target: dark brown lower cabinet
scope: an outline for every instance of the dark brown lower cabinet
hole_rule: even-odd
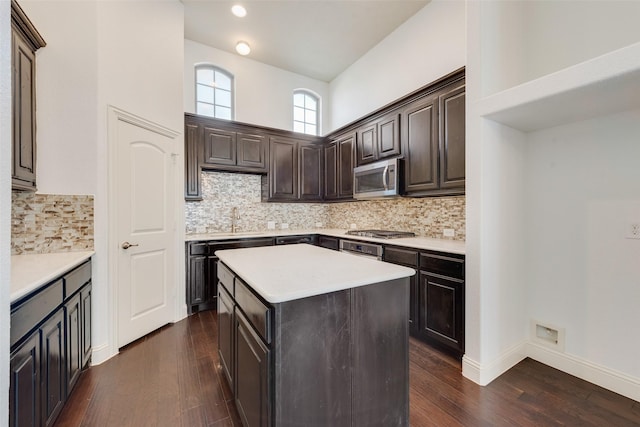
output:
[[[40,396],[41,392],[40,381],[40,374],[41,370],[40,361],[40,331],[36,330],[25,342],[12,352],[10,363],[10,391],[9,414],[9,427],[32,426],[40,425]]]
[[[221,366],[224,374],[229,382],[230,388],[233,393],[235,390],[235,377],[232,362],[234,358],[234,342],[235,329],[234,318],[234,302],[229,293],[223,285],[218,285],[217,315],[218,325],[218,352]]]
[[[404,248],[385,246],[383,253],[383,261],[391,263],[401,265],[418,270],[418,263],[419,255],[418,251]],[[410,297],[409,320],[409,324],[410,334],[413,336],[417,334],[419,321],[418,320],[419,307],[418,286],[418,275],[417,273],[410,278]]]
[[[317,245],[328,249],[337,250],[339,249],[339,239],[334,237],[320,235],[319,237],[318,235],[318,241]]]
[[[80,318],[81,328],[80,332],[81,338],[82,356],[81,367],[87,367],[91,359],[92,351],[92,332],[91,328],[92,314],[92,287],[91,283],[89,283],[83,287],[80,292],[81,298],[81,305]]]
[[[436,253],[421,253],[420,260],[419,287],[419,329],[416,334],[425,341],[447,350],[458,357],[462,357],[464,353],[464,322],[465,298],[464,275],[464,256],[460,255]]]
[[[464,255],[451,254],[439,252],[421,252],[407,248],[384,246],[384,261],[417,269],[417,274],[410,278],[410,311],[409,324],[411,335],[423,341],[438,347],[460,358],[464,353],[464,312],[465,308],[464,297],[465,290],[464,283]]]
[[[70,301],[65,304],[65,308],[67,329],[67,364],[66,368],[67,372],[66,378],[67,382],[67,389],[72,390],[76,383],[79,377],[81,372],[83,356],[82,339],[82,333],[81,302],[80,293],[77,293]]]
[[[420,277],[420,290],[421,298],[420,305],[422,321],[420,332],[429,338],[455,350],[462,351],[464,347],[463,336],[463,308],[460,303],[463,299],[464,288],[462,280],[421,272]]]
[[[43,426],[51,426],[62,409],[66,398],[65,357],[65,321],[64,310],[61,309],[40,328],[42,343],[42,369],[41,373],[42,387],[42,408]]]
[[[90,260],[16,302],[11,304],[11,339],[9,425],[13,427],[24,426],[53,426],[67,399],[77,382],[83,368],[87,366],[91,357],[91,269]]]
[[[236,357],[235,402],[244,426],[252,426],[265,427],[270,425],[269,398],[270,351],[253,329],[250,323],[245,317],[239,309],[236,313]]]
[[[218,258],[214,255],[217,250],[275,245],[273,238],[235,238],[226,240],[192,241],[186,243],[186,300],[189,314],[200,311],[215,309],[217,305],[216,299],[218,294],[217,287],[217,264]]]

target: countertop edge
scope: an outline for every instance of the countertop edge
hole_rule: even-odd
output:
[[[44,254],[12,255],[11,260],[11,284],[10,303],[12,304],[22,298],[63,275],[92,257],[96,251],[78,251],[76,252],[63,252]],[[47,259],[51,262],[47,265],[41,266],[43,268],[32,270],[29,274],[25,274],[23,269],[27,267],[32,268],[33,264]]]
[[[185,242],[202,241],[220,241],[269,237],[274,238],[282,236],[305,235],[313,234],[354,240],[372,242],[386,245],[403,247],[422,250],[429,250],[462,255],[466,255],[465,241],[420,237],[393,239],[383,239],[346,235],[346,229],[304,229],[300,230],[281,230],[258,232],[249,232],[245,233],[239,232],[234,234],[228,233],[185,234]]]

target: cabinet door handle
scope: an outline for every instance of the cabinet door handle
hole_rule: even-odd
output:
[[[127,249],[131,247],[138,246],[140,245],[138,244],[132,244],[126,241],[122,243],[121,247],[126,250]]]

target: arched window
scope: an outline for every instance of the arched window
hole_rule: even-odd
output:
[[[195,67],[196,79],[196,113],[202,115],[223,119],[232,120],[234,116],[233,107],[233,75],[222,69],[211,65],[199,65]]]
[[[318,135],[319,127],[319,97],[309,91],[303,90],[295,90],[293,97],[293,131],[313,135]]]

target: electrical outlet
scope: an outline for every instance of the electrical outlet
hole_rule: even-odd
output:
[[[354,223],[353,223],[351,224],[350,225],[350,229],[356,229],[357,227],[358,226]]]
[[[287,223],[282,223],[281,225],[281,229],[287,229],[289,228],[289,224]]]
[[[274,230],[276,227],[276,222],[274,221],[268,221],[267,224],[267,229],[270,230]]]
[[[455,230],[453,229],[449,229],[445,228],[444,230],[443,228],[443,236],[446,237],[454,237],[455,235]]]
[[[322,228],[323,224],[322,222],[316,222],[315,225],[316,228]]]
[[[627,238],[630,239],[640,239],[640,223],[632,223],[629,225]]]

